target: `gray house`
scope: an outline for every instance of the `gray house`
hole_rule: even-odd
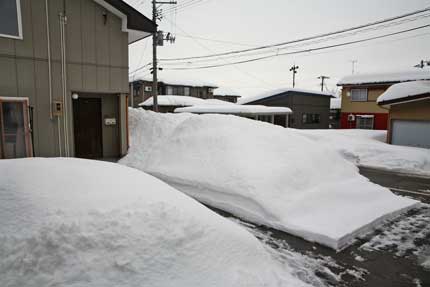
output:
[[[87,158],[109,158],[124,155],[128,148],[127,99],[129,93],[128,78],[128,45],[152,34],[156,28],[153,22],[121,0],[1,0],[0,5],[0,158],[12,158],[32,156],[50,157],[65,156],[73,156]]]
[[[288,107],[294,112],[289,118],[289,127],[300,129],[329,129],[330,103],[330,99],[334,96],[331,94],[322,92],[299,89],[287,88],[285,89],[279,89],[262,94],[255,97],[243,98],[237,103],[244,105],[260,105],[278,107]],[[275,117],[275,124],[282,126],[286,126],[285,117]]]

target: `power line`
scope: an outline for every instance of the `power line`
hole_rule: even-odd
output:
[[[183,70],[202,69],[213,68],[225,66],[232,65],[247,63],[271,58],[279,56],[291,55],[295,54],[308,53],[316,51],[334,48],[344,46],[380,39],[393,36],[418,30],[430,27],[430,24],[429,24],[409,29],[373,37],[357,40],[336,44],[314,48],[297,51],[282,53],[260,57],[251,59],[223,64],[210,65],[206,66],[177,68],[166,68],[166,70]]]
[[[274,48],[296,43],[307,41],[311,40],[344,33],[348,32],[362,29],[368,27],[378,25],[385,23],[390,22],[408,17],[430,11],[430,7],[405,14],[385,19],[361,25],[349,28],[327,33],[317,35],[313,36],[285,42],[275,44],[267,45],[262,46],[254,48],[238,50],[220,53],[208,55],[178,58],[160,59],[160,61],[170,61],[187,60],[217,57],[228,55],[237,54],[248,52],[261,50],[270,48]]]

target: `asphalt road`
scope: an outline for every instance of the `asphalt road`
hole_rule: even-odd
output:
[[[401,174],[378,170],[366,168],[360,168],[360,173],[366,177],[371,181],[378,184],[388,188],[393,192],[397,194],[414,198],[422,202],[430,204],[430,178],[417,177],[409,176]]]

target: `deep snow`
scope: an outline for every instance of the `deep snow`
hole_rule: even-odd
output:
[[[389,101],[402,99],[406,101],[408,97],[412,97],[414,96],[426,94],[430,94],[430,81],[411,81],[413,82],[408,82],[396,84],[391,86],[382,94],[377,98],[377,103],[382,104],[385,102]]]
[[[386,143],[386,131],[370,130],[351,129],[347,130],[298,130],[296,131],[314,141],[318,144],[337,151],[345,158],[359,166],[374,168],[403,173],[430,177],[430,149],[402,146],[390,145]]]
[[[149,172],[202,202],[224,210],[248,220],[286,231],[311,241],[315,241],[338,250],[351,243],[356,236],[366,233],[381,221],[415,205],[416,201],[394,195],[387,189],[370,182],[359,174],[356,166],[342,157],[338,152],[315,142],[297,131],[233,116],[176,114],[157,114],[152,112],[137,110],[130,110],[131,147],[128,154],[120,163]]]
[[[140,171],[116,164],[74,159],[36,159],[0,160],[0,286],[38,287],[43,286],[113,286],[176,286],[306,286],[292,275],[290,270],[275,260],[255,237],[244,229],[211,211],[197,202],[155,178]]]

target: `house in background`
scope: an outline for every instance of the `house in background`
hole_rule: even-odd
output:
[[[203,99],[195,97],[186,96],[164,95],[158,95],[157,99],[158,103],[159,113],[173,113],[176,108],[188,107],[198,105],[207,105],[226,104],[226,102],[221,101],[214,99]],[[140,107],[146,110],[153,110],[153,98],[151,97],[146,100],[138,105]]]
[[[329,127],[331,129],[338,129],[340,128],[341,108],[341,98],[331,98],[330,105]]]
[[[352,129],[356,128],[363,129],[367,129],[386,130],[388,126],[388,110],[380,106],[376,102],[377,98],[385,92],[391,85],[399,83],[420,80],[426,80],[430,79],[430,73],[422,70],[390,73],[361,74],[346,76],[337,85],[342,87],[341,123],[341,129]]]
[[[158,82],[158,95],[169,95],[193,97],[197,98],[206,99],[214,99],[214,90],[218,87],[211,83],[207,83],[202,81],[185,79],[180,80],[176,79],[168,79],[160,78]],[[142,103],[153,96],[152,87],[152,79],[141,78],[143,79],[131,80],[130,85],[133,90],[133,101],[130,100],[130,106],[137,107]]]
[[[234,91],[230,89],[221,87],[222,88],[217,88],[214,92],[214,99],[216,99],[233,103],[237,103],[239,98],[241,98],[241,96],[237,93]]]
[[[113,158],[126,154],[128,147],[127,112],[127,97],[129,93],[128,78],[128,45],[136,41],[151,35],[156,29],[155,24],[123,1],[117,0],[2,0],[0,12],[0,158],[12,158],[33,156],[48,157],[71,156],[87,158]]]
[[[293,113],[289,118],[289,124],[285,123],[285,117],[281,116],[275,116],[275,124],[282,126],[287,126],[300,129],[329,129],[330,100],[334,96],[329,93],[299,89],[287,88],[267,92],[258,96],[247,98],[243,98],[237,102],[243,105],[262,105],[272,107],[286,107],[292,109]]]
[[[377,100],[378,105],[389,110],[388,119],[388,125],[387,142],[391,144],[430,148],[430,81],[415,81],[396,84],[387,89]]]

